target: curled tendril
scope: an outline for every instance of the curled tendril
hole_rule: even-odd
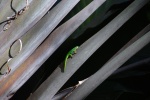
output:
[[[11,10],[14,10],[12,11],[16,14],[10,17],[7,17],[7,20],[0,23],[0,25],[6,22],[6,24],[4,24],[3,29],[3,31],[5,31],[9,28],[12,21],[13,20],[18,19],[16,18],[27,10],[29,5],[28,0],[26,0],[26,6],[19,11],[18,12],[14,9],[12,5],[13,1],[14,0],[11,0],[11,5],[10,3]]]
[[[9,58],[2,66],[0,69],[0,75],[6,75],[10,73],[11,69],[8,65],[8,62],[13,58]],[[1,72],[1,71],[5,64],[7,64],[7,71],[4,73]]]
[[[19,54],[21,52],[22,48],[22,43],[21,39],[18,39],[14,41],[10,47],[9,52],[9,57],[10,57],[0,68],[0,75],[6,75],[10,73],[11,69],[8,65],[8,61],[9,63],[12,59],[13,58],[17,55],[13,56],[11,54],[11,49],[14,44],[14,42],[15,44],[17,40],[18,42],[19,40],[20,46],[19,50],[17,54]],[[2,68],[7,64],[7,71],[4,73],[1,72]]]

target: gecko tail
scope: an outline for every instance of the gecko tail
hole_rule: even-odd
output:
[[[64,66],[63,70],[65,73],[66,67],[68,57],[67,55],[64,62]]]
[[[63,72],[65,72],[66,68],[66,61],[64,61],[64,65]]]

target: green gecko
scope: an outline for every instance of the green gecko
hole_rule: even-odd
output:
[[[73,54],[76,54],[76,52],[79,47],[80,46],[77,46],[75,47],[68,52],[65,58],[64,65],[64,72],[66,68],[66,64],[69,57],[71,57],[72,59]]]

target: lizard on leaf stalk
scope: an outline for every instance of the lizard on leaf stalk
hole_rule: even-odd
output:
[[[77,53],[76,52],[79,47],[80,46],[77,46],[75,47],[68,52],[65,58],[64,65],[64,71],[65,71],[68,58],[72,57],[70,58],[72,58],[73,55]]]

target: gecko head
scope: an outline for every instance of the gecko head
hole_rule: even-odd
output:
[[[76,46],[75,49],[78,49],[79,47],[80,46]]]

